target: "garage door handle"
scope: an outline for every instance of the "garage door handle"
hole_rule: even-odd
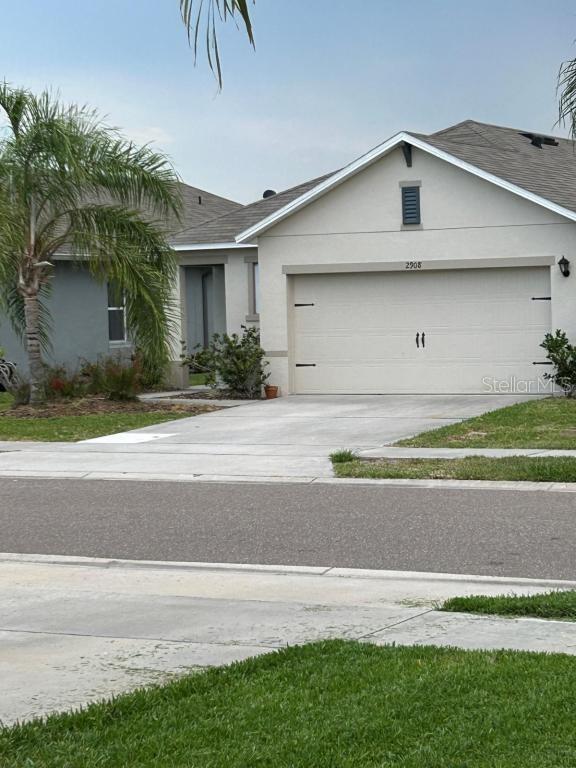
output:
[[[416,337],[416,345],[418,349],[420,345],[419,344],[420,335],[419,332],[417,332]]]
[[[421,340],[422,348],[425,348],[425,332],[422,332],[421,336]]]

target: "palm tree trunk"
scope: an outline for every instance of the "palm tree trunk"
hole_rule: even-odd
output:
[[[26,349],[28,358],[30,379],[30,403],[35,404],[44,402],[45,397],[43,384],[44,372],[44,367],[42,359],[39,328],[39,316],[40,310],[38,296],[38,292],[23,295],[26,327],[25,333]]]

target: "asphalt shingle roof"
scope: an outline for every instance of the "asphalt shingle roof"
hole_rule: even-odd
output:
[[[184,183],[178,183],[182,201],[182,208],[181,219],[177,227],[179,231],[191,228],[210,220],[243,208],[241,204]]]
[[[306,182],[272,196],[242,207],[224,215],[183,231],[171,239],[172,245],[227,243],[234,242],[236,235],[270,215],[314,187],[333,174],[331,173]]]
[[[543,144],[541,148],[534,146],[524,134],[533,132],[467,120],[429,135],[408,132],[429,144],[502,179],[570,210],[576,212],[576,152],[574,143],[568,139],[553,137],[558,143],[557,147]],[[243,207],[238,206],[233,210],[183,229],[172,240],[173,245],[231,243],[243,231],[254,225],[330,177],[332,173],[311,180],[267,198]]]
[[[559,146],[542,145],[541,149],[531,144],[531,140],[521,134],[538,132],[492,125],[469,120],[421,138],[429,144],[496,176],[572,211],[576,211],[576,154],[574,142],[567,139],[554,137]]]

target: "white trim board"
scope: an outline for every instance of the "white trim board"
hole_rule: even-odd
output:
[[[549,210],[572,221],[576,221],[576,212],[568,209],[483,170],[444,151],[406,132],[402,132],[390,138],[316,186],[251,227],[240,233],[236,238],[236,242],[240,244],[252,239],[273,226],[378,160],[404,142],[512,193]]]
[[[217,250],[236,249],[257,248],[257,245],[249,243],[229,242],[223,242],[219,243],[202,243],[179,245],[172,246],[173,251],[177,251]]]
[[[327,263],[284,265],[282,269],[283,274],[290,275],[371,272],[398,271],[414,273],[433,270],[477,269],[496,268],[516,268],[546,266],[553,266],[556,262],[556,256],[528,256],[526,257],[468,258],[460,259],[423,259],[419,262],[422,266],[417,269],[406,269],[406,260],[347,263]]]

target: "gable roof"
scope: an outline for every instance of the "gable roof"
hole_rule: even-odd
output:
[[[208,246],[212,245],[235,244],[236,236],[244,230],[258,223],[315,187],[324,180],[331,177],[333,173],[307,181],[289,189],[245,206],[239,206],[231,212],[227,212],[222,215],[181,231],[171,239],[172,246],[178,250],[186,250],[186,246],[204,244]]]
[[[341,170],[323,179],[283,206],[237,234],[235,240],[239,243],[251,240],[269,228],[384,156],[403,143],[407,143],[479,177],[576,222],[576,154],[572,140],[556,138],[557,146],[543,144],[540,148],[532,144],[525,131],[466,120],[456,125],[430,135],[402,132],[376,147]]]

